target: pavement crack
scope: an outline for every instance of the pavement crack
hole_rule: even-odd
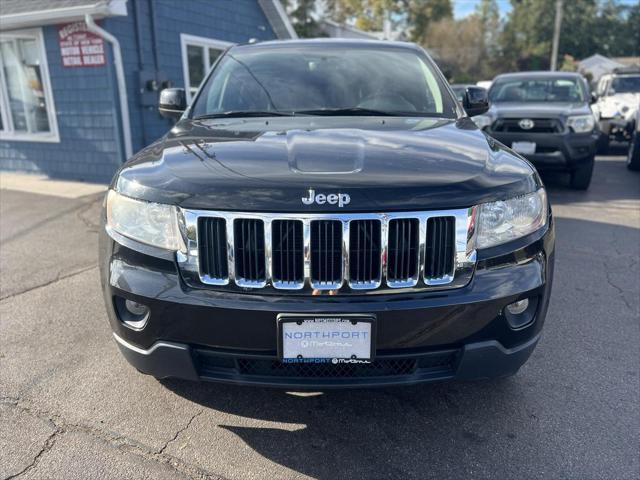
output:
[[[633,313],[635,311],[633,307],[625,297],[625,291],[620,287],[611,279],[610,272],[606,264],[604,266],[605,278],[608,284],[618,292],[619,296],[625,305],[626,305],[627,309]]]
[[[48,419],[50,423],[52,423],[54,427],[54,431],[48,436],[40,450],[35,456],[31,462],[24,469],[17,473],[4,478],[5,480],[9,480],[17,478],[25,474],[31,470],[36,467],[42,456],[52,448],[55,443],[56,439],[65,431],[57,425],[52,419]]]
[[[173,438],[166,442],[164,446],[156,453],[159,455],[163,455],[165,450],[171,443],[175,442],[180,435],[182,433],[188,429],[196,418],[202,414],[205,410],[201,410],[193,415],[186,425],[182,428],[177,431]]]
[[[77,432],[85,434],[104,442],[111,447],[121,452],[133,455],[168,466],[174,471],[189,478],[208,480],[227,480],[223,477],[210,472],[164,452],[167,447],[179,437],[181,433],[188,429],[196,418],[203,413],[204,409],[193,415],[184,427],[179,430],[160,450],[154,449],[147,445],[113,431],[96,426],[75,422],[68,422],[59,415],[42,410],[32,405],[27,401],[22,401],[13,397],[0,397],[8,406],[18,409],[28,414],[47,421],[51,423],[55,430],[46,440],[43,447],[30,464],[22,471],[3,480],[9,480],[19,477],[35,467],[42,456],[51,449],[59,436],[65,433]]]
[[[92,265],[85,266],[68,273],[64,274],[58,273],[55,278],[42,284],[37,285],[18,292],[13,293],[0,297],[0,301],[2,301],[16,297],[30,292],[35,290],[49,286],[58,282],[78,275],[86,272],[98,266],[95,264],[90,264]]]

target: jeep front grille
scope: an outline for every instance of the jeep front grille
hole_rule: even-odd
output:
[[[266,278],[264,225],[263,221],[256,219],[248,219],[235,219],[234,224],[235,268],[235,278],[238,285],[246,287],[261,287],[265,286]]]
[[[314,288],[321,289],[337,289],[341,287],[343,276],[342,267],[343,263],[342,238],[342,222],[334,220],[316,220],[311,222],[311,284]]]
[[[425,277],[434,281],[439,281],[450,278],[454,272],[454,258],[455,252],[451,241],[455,234],[455,217],[433,217],[428,219],[427,226],[426,256],[425,267]]]
[[[296,220],[274,220],[272,223],[272,277],[274,285],[278,288],[298,289],[304,287],[303,230],[303,225],[302,221]]]
[[[473,244],[475,208],[467,209],[423,212],[307,214],[275,214],[181,210],[186,250],[178,252],[177,257],[185,282],[194,287],[218,286],[241,292],[258,289],[266,293],[287,290],[293,294],[402,292],[407,290],[462,287],[468,283],[473,273],[476,256]]]
[[[350,238],[349,245],[349,278],[352,289],[366,289],[377,288],[380,284],[381,280],[382,260],[382,246],[381,223],[379,220],[352,220],[349,225]]]
[[[216,281],[220,283],[225,283],[228,278],[228,269],[227,248],[226,229],[225,220],[221,218],[200,217],[198,223],[198,243],[200,246],[200,265],[203,278],[209,283]]]
[[[413,286],[418,282],[419,256],[419,220],[412,218],[393,219],[389,223],[388,253],[387,276],[387,283],[391,288],[409,287]],[[455,239],[451,239],[453,244]]]

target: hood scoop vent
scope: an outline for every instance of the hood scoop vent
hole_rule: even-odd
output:
[[[329,130],[306,131],[302,130],[292,130],[287,133],[287,147],[289,167],[292,172],[303,174],[317,174],[322,175],[351,174],[360,172],[364,166],[364,156],[365,140],[354,130]]]

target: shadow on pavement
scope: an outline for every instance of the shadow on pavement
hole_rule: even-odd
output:
[[[273,389],[190,382],[168,379],[160,383],[181,397],[210,409],[272,425],[249,428],[243,420],[229,419],[226,424],[212,423],[205,428],[223,428],[235,434],[249,447],[267,459],[302,474],[321,479],[352,478],[469,478],[516,478],[529,468],[547,468],[547,474],[561,476],[570,471],[576,474],[611,468],[590,454],[599,449],[626,450],[625,445],[611,446],[630,432],[612,432],[610,426],[626,407],[604,408],[613,398],[624,398],[634,383],[620,377],[623,373],[602,362],[601,357],[609,354],[607,346],[593,345],[587,338],[600,328],[602,297],[606,296],[622,322],[629,322],[632,314],[628,309],[637,308],[632,291],[637,288],[637,262],[640,229],[569,218],[556,217],[558,257],[563,259],[556,264],[556,280],[543,343],[517,376],[492,381],[440,383],[390,389],[332,390],[321,392],[294,393]],[[567,454],[583,460],[578,470],[567,470]],[[610,250],[610,257],[597,263],[589,260],[603,250]],[[625,331],[627,323],[620,323],[614,331]],[[624,263],[635,258],[635,266]],[[626,357],[620,365],[633,362]],[[583,307],[591,312],[586,318]],[[609,276],[609,266],[616,275]],[[577,444],[569,436],[579,439]]]
[[[487,443],[495,434],[479,427],[472,419],[502,416],[525,396],[521,381],[502,379],[490,382],[450,383],[386,389],[354,390],[329,390],[324,392],[290,393],[281,390],[211,384],[199,384],[175,380],[164,380],[163,384],[177,394],[206,407],[242,417],[280,423],[279,428],[269,427],[260,428],[231,425],[215,425],[232,432],[242,439],[244,443],[269,460],[302,474],[321,479],[354,478],[424,478],[425,466],[430,463],[440,471],[444,462],[455,463],[460,448],[473,448]],[[520,434],[514,429],[504,433],[506,442]]]

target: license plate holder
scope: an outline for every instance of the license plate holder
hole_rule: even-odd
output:
[[[525,155],[529,154],[534,154],[536,150],[536,143],[527,141],[513,141],[512,144],[512,149],[516,152]]]
[[[339,363],[345,361],[367,363],[373,361],[375,354],[375,315],[316,315],[280,314],[277,319],[278,343],[278,358],[285,363]]]

